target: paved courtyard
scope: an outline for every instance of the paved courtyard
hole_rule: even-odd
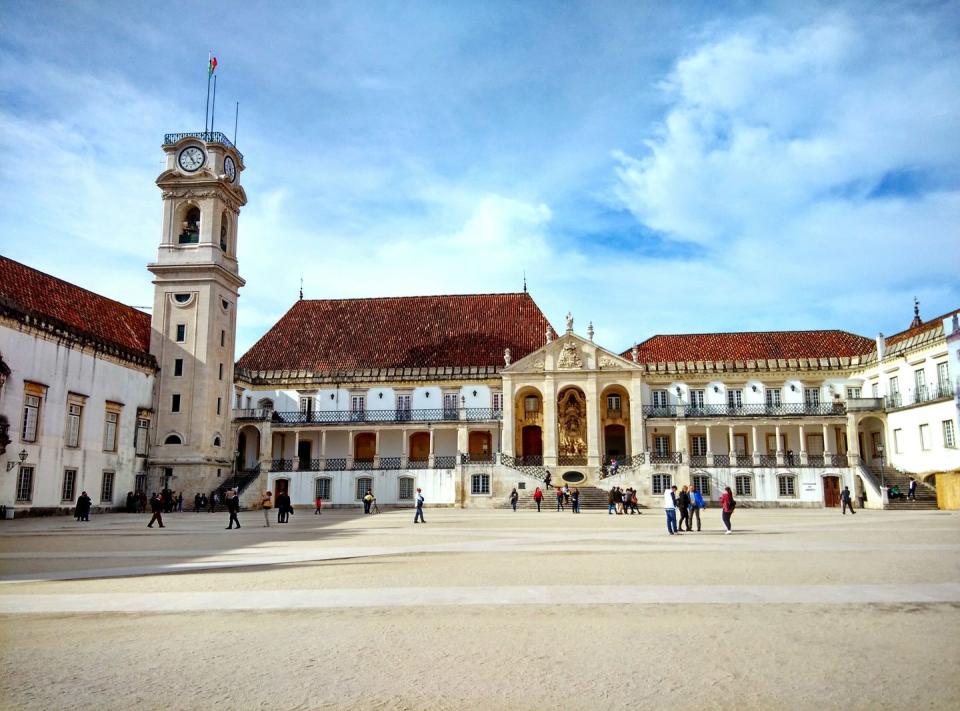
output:
[[[264,528],[261,514],[243,513],[241,531],[225,531],[227,514],[185,513],[166,516],[166,529],[147,530],[145,516],[103,515],[81,525],[69,518],[25,519],[0,524],[0,707],[15,709],[289,709],[338,708],[428,709],[785,708],[959,708],[960,696],[960,514],[940,512],[861,512],[843,517],[837,510],[737,510],[734,535],[722,536],[718,510],[705,511],[703,532],[668,537],[661,513],[647,510],[642,516],[427,509],[427,525],[412,525],[412,512],[392,511],[365,517],[351,511],[296,512],[289,525]]]

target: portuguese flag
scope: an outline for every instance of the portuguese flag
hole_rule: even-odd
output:
[[[216,58],[211,52],[208,56],[208,77],[214,74],[218,63]]]

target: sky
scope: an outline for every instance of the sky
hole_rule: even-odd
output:
[[[250,200],[240,215],[238,255],[244,286],[238,311],[238,357],[297,300],[301,277],[306,299],[519,291],[524,284],[558,331],[568,310],[581,334],[592,320],[598,343],[617,352],[660,333],[837,328],[871,336],[907,328],[916,296],[925,319],[960,307],[960,8],[957,2],[466,2],[47,2],[0,0],[0,254],[137,307],[152,304],[151,262],[161,238],[161,198],[154,181],[163,168],[163,134],[203,130],[208,50],[219,58],[216,128],[232,136],[235,101],[240,103],[237,142],[247,165],[241,179]]]

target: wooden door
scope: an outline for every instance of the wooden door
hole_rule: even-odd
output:
[[[283,494],[287,494],[289,487],[289,479],[276,479],[275,482],[274,501],[278,497]]]
[[[739,455],[743,455],[747,453],[747,438],[746,434],[734,434],[734,452]]]
[[[824,443],[822,434],[809,434],[807,437],[807,452],[811,455],[822,455],[824,452]]]
[[[605,454],[607,462],[612,457],[620,457],[626,455],[626,440],[625,427],[621,425],[607,425],[604,430],[605,438]]]
[[[416,432],[410,436],[409,459],[415,461],[425,461],[429,458],[430,448],[430,434],[427,432]]]
[[[542,456],[542,432],[540,426],[523,426],[522,433],[522,456]]]
[[[373,433],[360,433],[355,436],[354,453],[355,460],[374,460],[376,449],[376,435]]]
[[[835,476],[826,476],[822,478],[823,484],[824,507],[838,507],[840,504],[840,488],[839,477]]]
[[[490,432],[470,432],[468,440],[468,450],[471,461],[485,461],[490,459],[491,455],[491,442],[492,440]]]

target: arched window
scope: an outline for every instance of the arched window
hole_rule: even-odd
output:
[[[217,434],[214,438],[213,442],[213,446],[218,447],[222,446],[221,445],[221,437]]]
[[[272,400],[268,398],[263,398],[258,401],[257,405],[259,409],[273,410],[274,404]]]
[[[201,213],[199,208],[195,206],[189,206],[184,215],[182,226],[182,231],[179,236],[179,244],[197,244],[199,241],[199,225],[201,217]]]
[[[178,445],[182,444],[182,438],[177,434],[170,434],[164,439],[164,444],[171,445]]]
[[[228,252],[228,240],[229,222],[227,212],[223,211],[221,216],[220,231],[220,247],[223,252]]]

